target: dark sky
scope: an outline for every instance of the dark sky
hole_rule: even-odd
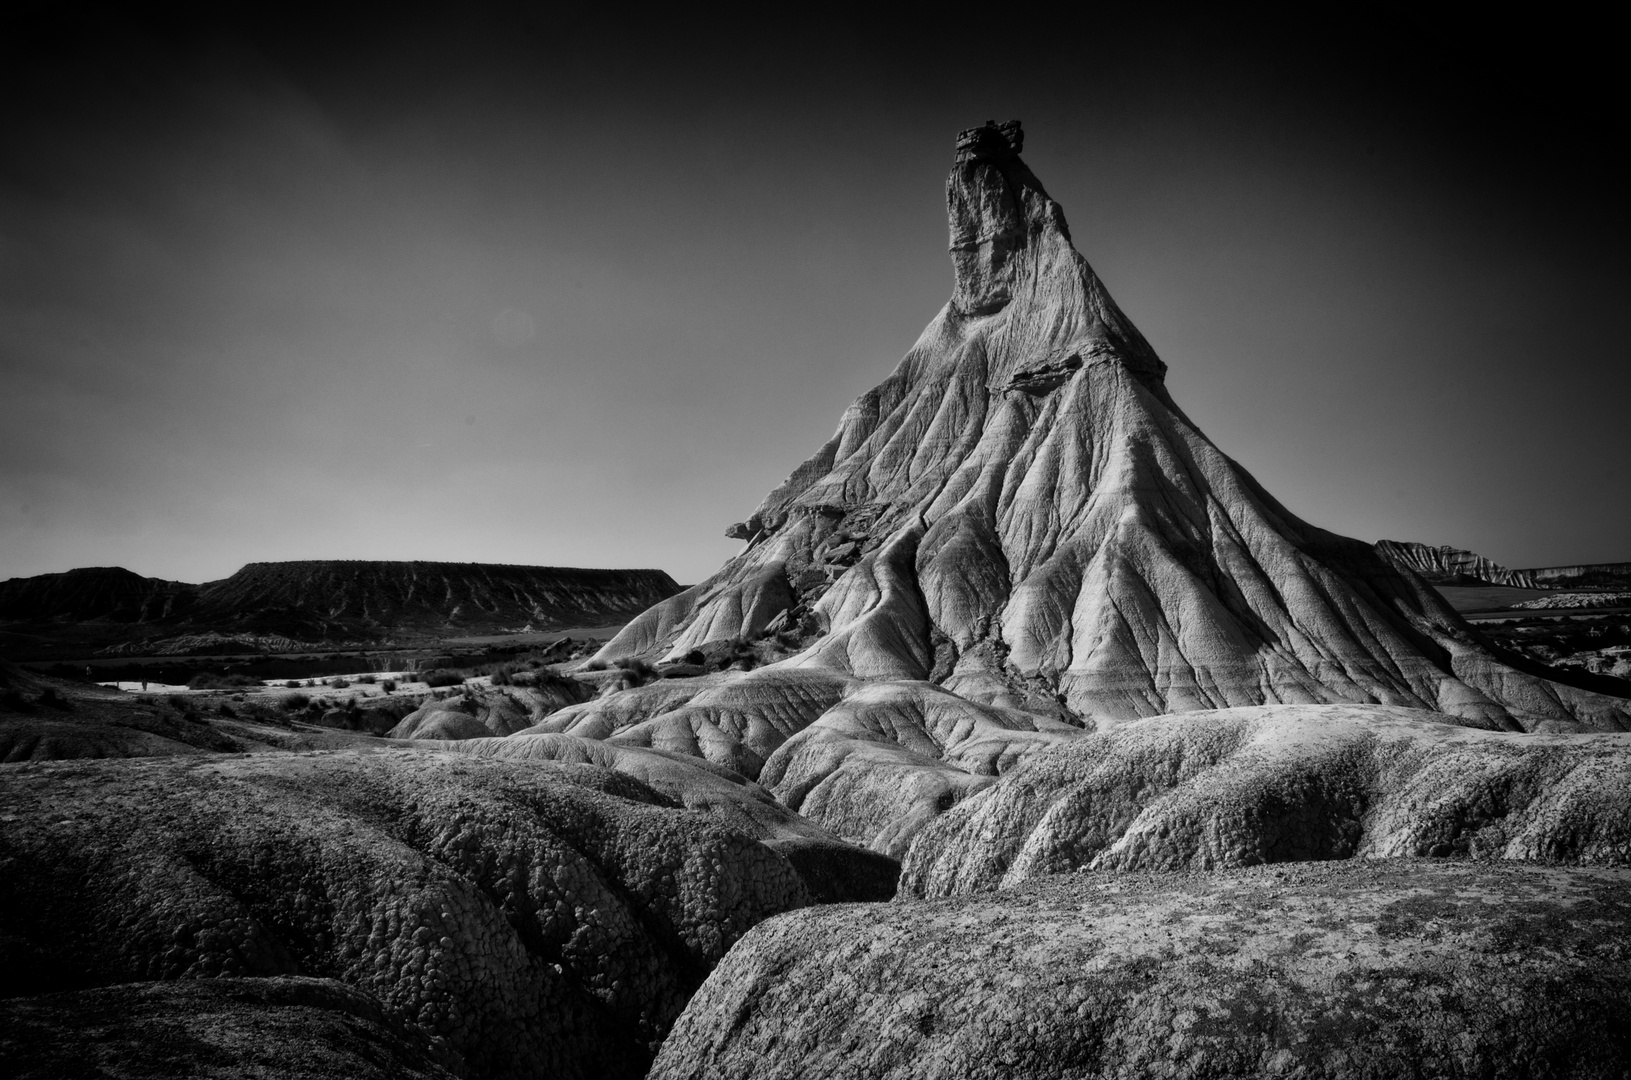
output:
[[[1170,366],[1171,391],[1198,426],[1300,516],[1344,534],[1462,545],[1514,566],[1631,559],[1631,378],[1626,331],[1625,103],[1606,26],[1471,25],[1378,7],[1349,19],[1288,23],[1158,8],[1113,17],[1094,12],[892,24],[834,9],[804,22],[649,21],[621,8],[604,18],[559,19],[548,6],[400,6],[388,18],[249,3],[206,18],[60,3],[15,7],[0,26],[0,578],[100,564],[199,582],[259,559],[386,558],[661,568],[694,582],[738,548],[721,534],[830,434],[846,404],[887,374],[951,292],[942,192],[957,130],[993,118],[1025,121],[1027,161],[1066,210],[1077,244]]]

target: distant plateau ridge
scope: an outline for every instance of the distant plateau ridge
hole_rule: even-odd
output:
[[[312,560],[250,563],[226,579],[196,584],[145,577],[119,567],[91,567],[0,582],[0,619],[11,641],[63,641],[130,649],[145,641],[184,635],[214,635],[237,639],[239,647],[253,639],[373,641],[399,637],[473,635],[620,623],[681,590],[669,575],[657,569],[600,569],[418,561]]]
[[[1526,588],[1612,587],[1631,585],[1631,563],[1588,564],[1512,570],[1476,553],[1446,545],[1435,547],[1419,543],[1382,540],[1375,545],[1379,554],[1395,566],[1413,571],[1430,584],[1460,586],[1486,584]]]

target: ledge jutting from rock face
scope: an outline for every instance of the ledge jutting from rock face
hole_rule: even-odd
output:
[[[748,544],[713,577],[643,613],[599,655],[678,655],[712,640],[760,634],[782,610],[825,633],[783,666],[822,668],[861,678],[930,679],[975,702],[1045,712],[1092,725],[1163,713],[1262,704],[1367,703],[1443,711],[1475,726],[1562,730],[1631,728],[1628,702],[1565,687],[1504,665],[1418,576],[1385,561],[1370,545],[1310,526],[1285,509],[1191,424],[1164,388],[1164,366],[1073,247],[1062,211],[1020,159],[1021,131],[1014,121],[963,132],[947,187],[954,294],[890,376],[848,408],[834,436],[730,532]]]

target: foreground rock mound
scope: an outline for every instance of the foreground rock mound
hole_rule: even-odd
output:
[[[1381,863],[1307,864],[1212,875],[1073,875],[987,897],[806,910],[771,920],[750,933],[713,973],[679,1019],[651,1071],[652,1080],[751,1078],[1003,1078],[1295,1076],[1325,1080],[1398,1076],[1610,1077],[1631,1071],[1631,899],[1631,872],[1391,860]]]
[[[1013,885],[1031,878],[1086,869],[1205,869],[1302,860],[1430,854],[1631,866],[1631,735],[1532,735],[1492,732],[1438,723],[1413,710],[1350,706],[1278,706],[1151,718],[1039,752],[978,797],[953,808],[921,831],[905,861],[901,888],[912,895],[948,895]]]
[[[389,738],[408,740],[451,740],[511,735],[528,727],[536,720],[534,704],[510,693],[469,690],[457,697],[428,698],[416,709],[404,717],[386,733]],[[541,714],[553,711],[544,707]]]
[[[922,826],[954,804],[994,782],[994,778],[1058,739],[1081,736],[1082,730],[1047,714],[972,702],[924,680],[864,680],[819,668],[766,668],[743,675],[663,681],[560,710],[512,738],[541,733],[569,735],[698,759],[758,782],[781,803],[845,840],[899,858]]]
[[[816,902],[887,901],[895,895],[900,866],[896,858],[845,842],[832,832],[788,809],[763,787],[726,768],[689,755],[551,733],[526,732],[507,738],[480,738],[423,745],[508,761],[543,761],[595,765],[633,777],[678,805],[701,813],[758,840],[788,859]]]
[[[764,917],[804,905],[810,896],[789,861],[749,836],[683,808],[627,775],[591,765],[517,763],[407,749],[369,753],[6,765],[0,796],[0,996],[28,996],[149,980],[297,975],[338,980],[375,998],[389,1021],[413,1026],[482,1077],[637,1077],[695,987],[738,937]]]
[[[888,378],[849,407],[834,436],[730,532],[748,546],[711,578],[645,612],[604,648],[601,660],[636,655],[674,658],[722,640],[797,630],[802,651],[780,666],[818,668],[863,678],[930,680],[973,701],[1096,722],[1258,704],[1359,703],[1432,710],[1494,728],[1631,730],[1631,702],[1578,689],[1491,651],[1415,572],[1393,566],[1368,544],[1333,535],[1299,520],[1197,430],[1167,393],[1164,365],[1073,247],[1062,210],[1021,160],[1022,132],[1014,121],[963,132],[947,187],[954,295]]]
[[[460,1074],[444,1067],[427,1037],[386,1017],[376,1000],[333,980],[281,977],[264,979],[219,979],[129,984],[29,998],[0,999],[0,1060],[13,1080],[53,1080],[73,1076],[112,1078],[180,1077],[276,1077],[294,1080],[450,1080]],[[446,1065],[460,1066],[443,1052]]]

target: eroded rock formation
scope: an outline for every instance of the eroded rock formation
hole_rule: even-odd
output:
[[[638,665],[582,675],[601,691],[466,692],[426,704],[380,741],[346,733],[347,752],[230,757],[214,752],[264,747],[221,718],[156,734],[133,712],[106,747],[64,718],[0,724],[0,750],[191,754],[141,761],[6,765],[0,791],[0,990],[9,1023],[132,1043],[131,1061],[158,1060],[169,1037],[244,1072],[271,1046],[316,1063],[314,1075],[639,1076],[667,1034],[651,1076],[1397,1075],[1619,1075],[1631,1064],[1622,1012],[1631,995],[1631,871],[1352,858],[1389,854],[1631,864],[1631,733],[1627,701],[1555,682],[1537,665],[1490,651],[1409,566],[1297,520],[1194,429],[1164,389],[1165,368],[1072,246],[1062,212],[1019,158],[1023,135],[1013,122],[964,132],[948,186],[954,295],[892,375],[848,410],[835,437],[736,527],[746,549],[710,579],[643,612],[598,657],[691,658],[671,680]],[[446,624],[456,588],[433,574],[372,578],[359,563],[350,579],[267,571],[240,580],[239,610],[326,595],[358,626],[427,611]],[[890,897],[904,855],[908,889],[955,898],[804,911],[808,903]],[[492,618],[522,602],[501,574],[465,595]],[[1173,876],[1145,872],[1346,857],[1348,863]],[[116,1007],[130,1023],[95,1026]]]
[[[511,738],[480,738],[432,745],[448,750],[511,761],[542,761],[593,765],[629,775],[684,808],[696,811],[760,841],[790,861],[814,899],[821,902],[884,901],[894,897],[900,867],[894,850],[881,854],[845,841],[818,823],[791,810],[761,786],[731,770],[691,755],[559,734],[527,731]]]
[[[1329,705],[1253,707],[1142,720],[1035,753],[979,798],[954,807],[920,831],[905,861],[901,888],[912,895],[949,895],[1009,886],[1040,876],[1089,870],[1208,869],[1274,862],[1398,856],[1451,856],[1631,866],[1631,734],[1530,735],[1459,727],[1415,710]]]
[[[843,839],[899,858],[924,824],[1044,747],[1085,733],[1052,715],[972,702],[924,680],[867,680],[816,667],[770,667],[751,672],[654,683],[558,711],[512,739],[536,733],[561,733],[622,747],[645,748],[702,760],[758,782],[783,804]]]
[[[1020,126],[1012,122],[963,132],[946,190],[955,281],[952,298],[888,378],[850,407],[832,438],[730,532],[747,546],[711,578],[643,613],[601,651],[602,660],[631,655],[675,657],[720,639],[761,635],[777,620],[813,631],[805,649],[777,666],[872,679],[930,680],[972,702],[1057,715],[1085,725],[1167,713],[1263,704],[1367,703],[1443,712],[1480,727],[1620,730],[1631,726],[1628,702],[1560,685],[1502,663],[1417,575],[1388,563],[1371,545],[1331,534],[1300,521],[1195,429],[1165,390],[1164,366],[1072,245],[1062,210],[1020,159]]]
[[[1631,586],[1631,563],[1608,563],[1537,568],[1521,572],[1530,576],[1542,587],[1562,588],[1593,587],[1622,588]]]

